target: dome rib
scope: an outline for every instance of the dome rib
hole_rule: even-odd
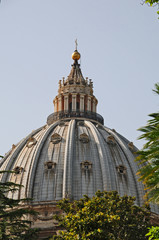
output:
[[[61,131],[59,132],[62,138],[62,140],[60,144],[58,157],[57,158],[56,176],[55,189],[56,189],[54,194],[55,198],[55,200],[60,200],[63,196],[63,173],[64,161],[65,149],[66,139],[65,141],[66,137],[68,128],[67,124],[65,127],[65,125],[61,127]],[[56,161],[56,159],[54,155],[52,157],[53,162],[54,161]]]
[[[144,202],[143,197],[145,193],[143,184],[142,183],[137,181],[138,177],[136,174],[139,169],[138,165],[134,162],[134,156],[128,148],[127,144],[123,142],[120,138],[117,133],[115,133],[109,129],[105,127],[104,126],[105,130],[107,130],[114,136],[117,141],[117,143],[119,147],[121,152],[124,154],[125,158],[125,162],[123,162],[127,165],[128,177],[128,195],[136,196],[136,202],[141,206]]]
[[[64,168],[63,185],[63,198],[70,197],[72,196],[72,161],[71,161],[73,157],[73,152],[74,148],[73,146],[74,140],[75,124],[75,120],[71,120],[69,124],[67,137],[66,140],[65,152],[64,161]]]
[[[28,183],[29,179],[32,169],[33,162],[34,156],[38,148],[38,142],[40,142],[43,137],[43,133],[44,134],[46,130],[43,128],[42,127],[41,131],[36,134],[33,135],[37,142],[37,143],[30,148],[26,147],[28,146],[26,144],[25,146],[27,157],[25,155],[24,160],[22,159],[23,162],[22,163],[24,167],[24,170],[26,170],[22,173],[21,180],[22,178],[21,183],[22,185],[26,187],[25,188],[21,188],[20,191],[20,196],[21,198],[28,197],[27,193],[28,187]]]
[[[95,141],[96,141],[98,150],[99,156],[101,167],[103,182],[103,186],[104,190],[108,190],[108,192],[111,188],[110,189],[111,184],[110,177],[110,171],[107,171],[107,169],[109,169],[108,161],[104,161],[104,158],[109,156],[106,155],[106,154],[103,142],[101,137],[99,133],[95,127],[91,122],[86,121],[86,125],[90,128],[93,134]]]
[[[40,156],[41,151],[43,147],[43,145],[51,131],[56,125],[57,127],[58,122],[56,122],[47,128],[47,129],[41,140],[38,144],[38,147],[35,153],[34,159],[32,161],[32,169],[29,177],[28,180],[26,188],[27,193],[26,195],[30,198],[34,197],[33,196],[33,192],[34,184],[35,174],[37,166],[38,161]]]
[[[102,136],[103,140],[105,155],[105,160],[107,163],[107,168],[109,173],[111,173],[110,176],[110,188],[111,190],[115,190],[119,189],[118,186],[118,180],[116,168],[116,164],[114,156],[112,153],[112,148],[113,150],[114,146],[108,145],[107,142],[107,137],[111,136],[110,135],[107,131],[104,130],[104,127],[102,130],[100,129],[97,130],[99,131],[101,136]],[[107,174],[107,172],[104,173]],[[108,190],[108,188],[105,189]]]

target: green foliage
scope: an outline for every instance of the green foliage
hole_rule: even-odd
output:
[[[60,224],[65,230],[60,232],[60,236],[55,236],[51,239],[76,240],[76,239],[87,240],[128,240],[143,240],[148,238],[144,236],[147,232],[147,228],[149,225],[149,212],[147,207],[140,208],[134,204],[135,199],[134,197],[126,196],[120,197],[116,191],[108,192],[102,192],[98,191],[92,199],[87,196],[78,201],[71,202],[67,199],[61,200],[59,203],[59,207],[66,213],[61,216],[54,217],[58,220]]]
[[[9,182],[5,182],[7,183],[0,182],[0,239],[7,240],[26,240],[31,239],[29,240],[37,239],[37,233],[36,235],[37,230],[29,228],[31,223],[28,219],[27,221],[27,215],[36,215],[35,211],[32,210],[25,207],[25,203],[27,203],[29,199],[19,199],[21,200],[14,199],[7,197],[7,194],[10,194],[18,190],[23,186]],[[0,174],[4,173],[6,171],[1,171]],[[23,203],[23,208],[22,206]]]
[[[155,227],[151,226],[153,227],[149,228],[149,232],[145,235],[150,237],[147,239],[149,240],[159,240],[159,227]]]
[[[147,197],[148,195],[149,200],[156,202],[154,203],[159,203],[159,113],[155,113],[148,115],[152,118],[148,121],[147,125],[139,129],[143,134],[138,138],[146,140],[146,145],[145,143],[142,149],[139,153],[138,151],[139,155],[137,158],[137,162],[138,160],[140,165],[141,163],[141,168],[138,173],[140,176],[139,180],[143,181],[143,182],[148,190]],[[159,84],[157,84],[156,83],[154,92],[159,95]]]
[[[159,0],[146,0],[145,3],[147,3],[151,6],[153,6],[157,4],[158,4]]]
[[[145,0],[144,2],[143,0],[143,5],[145,3],[149,5],[151,7],[158,6],[159,8],[159,0]],[[157,14],[159,14],[159,11],[157,11]]]

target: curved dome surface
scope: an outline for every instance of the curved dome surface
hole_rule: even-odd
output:
[[[143,185],[137,181],[136,173],[138,169],[137,165],[134,161],[134,153],[137,149],[130,142],[113,130],[105,127],[97,122],[84,119],[72,119],[68,120],[59,120],[49,126],[47,125],[33,132],[19,143],[3,160],[1,170],[13,170],[16,172],[3,174],[2,181],[12,181],[24,186],[14,197],[18,197],[22,198],[26,197],[33,198],[34,201],[48,201],[59,200],[65,197],[73,199],[79,199],[85,194],[91,197],[98,190],[117,190],[120,195],[128,194],[136,197],[136,201],[138,205],[142,205],[144,192]]]
[[[99,190],[105,191],[117,190],[120,195],[126,194],[136,197],[136,204],[140,206],[143,204],[145,192],[143,184],[139,182],[136,173],[139,169],[138,165],[134,160],[136,156],[135,153],[137,149],[134,145],[114,130],[108,128],[103,125],[103,119],[96,111],[98,101],[93,94],[93,85],[92,81],[84,78],[77,60],[75,58],[70,74],[67,79],[59,82],[58,94],[54,100],[54,113],[49,116],[46,125],[34,131],[15,146],[14,144],[11,151],[7,153],[0,163],[0,170],[11,170],[15,173],[8,172],[1,175],[1,181],[11,181],[24,186],[17,192],[12,193],[9,197],[18,198],[33,198],[33,202],[40,204],[40,203],[55,202],[63,198],[69,198],[73,200],[78,200],[85,194],[91,197]],[[157,207],[152,205],[152,211],[158,212]]]

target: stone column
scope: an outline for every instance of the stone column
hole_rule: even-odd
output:
[[[93,100],[93,112],[96,112],[96,101],[94,97]]]
[[[55,98],[53,102],[54,104],[54,112],[57,112],[57,98]]]
[[[84,94],[80,94],[80,111],[83,112],[84,112],[84,97],[85,95]]]
[[[72,93],[72,111],[76,111],[76,98],[77,94]]]
[[[58,98],[58,111],[62,111],[62,97],[61,94]]]
[[[88,96],[87,109],[87,111],[91,111],[91,96]]]
[[[66,95],[64,95],[64,111],[68,111],[68,94]]]

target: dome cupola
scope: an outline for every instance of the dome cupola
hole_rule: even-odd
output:
[[[104,120],[102,116],[98,114],[97,113],[97,107],[98,101],[94,95],[93,94],[93,83],[91,79],[85,78],[84,78],[79,64],[78,61],[80,58],[80,54],[77,50],[77,49],[73,52],[72,57],[73,61],[74,59],[70,73],[66,79],[59,80],[59,83],[58,94],[54,99],[53,101],[54,105],[54,113],[49,116],[47,120],[47,122],[50,126],[53,122],[59,119],[68,118],[75,118],[73,117],[84,118],[92,119],[102,124],[104,124]]]

